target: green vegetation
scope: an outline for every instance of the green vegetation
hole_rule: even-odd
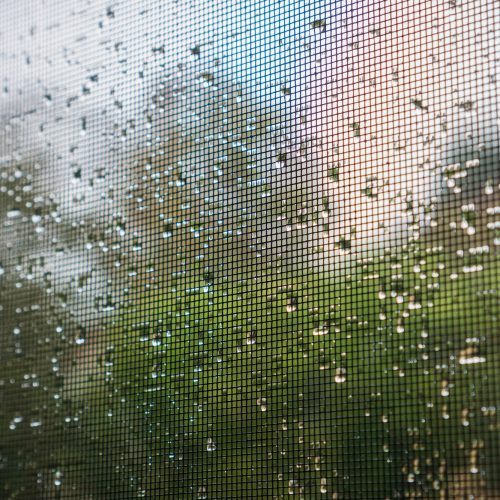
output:
[[[92,465],[82,466],[102,475],[93,481],[103,498],[119,498],[123,491],[158,493],[174,498],[239,498],[262,498],[271,491],[277,499],[291,493],[308,498],[329,498],[335,492],[339,498],[391,498],[408,493],[435,499],[455,481],[477,491],[480,476],[489,488],[498,488],[499,436],[497,409],[499,371],[497,325],[500,309],[498,293],[499,269],[496,257],[464,258],[418,253],[368,260],[353,267],[350,274],[339,278],[313,272],[292,276],[261,274],[250,278],[216,284],[181,282],[138,295],[108,324],[108,348],[94,383],[94,397],[86,400],[80,429],[93,441]]]
[[[4,498],[37,498],[27,487],[43,469],[50,485],[61,476],[61,486],[43,490],[50,499],[86,494],[96,498],[122,498],[125,494],[174,498],[262,498],[271,493],[278,499],[291,493],[308,498],[388,498],[409,493],[435,499],[457,481],[477,492],[480,477],[492,491],[498,491],[500,455],[497,381],[499,376],[498,333],[500,268],[494,255],[459,257],[416,251],[395,257],[390,255],[354,264],[349,274],[339,277],[311,272],[301,276],[260,273],[248,278],[217,283],[184,279],[146,291],[131,292],[130,300],[110,318],[103,336],[106,349],[99,353],[86,352],[83,363],[96,366],[92,372],[75,371],[63,391],[56,388],[58,378],[46,373],[46,401],[37,393],[36,403],[44,426],[34,427],[24,421],[3,442],[6,451],[18,450],[16,456],[4,457],[0,475]],[[53,393],[64,394],[62,400],[54,399]]]
[[[124,273],[112,286],[128,291],[114,304],[106,297],[100,306],[117,306],[105,319],[86,319],[86,331],[79,330],[71,311],[60,309],[35,286],[15,288],[13,276],[4,276],[3,331],[0,341],[0,497],[8,499],[65,498],[121,499],[126,497],[195,498],[283,498],[291,494],[306,499],[452,498],[484,492],[497,497],[500,490],[499,354],[500,264],[492,246],[489,251],[454,253],[457,248],[414,244],[361,261],[347,258],[339,273],[295,269],[309,249],[309,230],[286,233],[286,226],[307,226],[317,207],[300,175],[286,183],[273,170],[301,171],[303,156],[286,142],[274,116],[256,116],[254,103],[242,101],[238,88],[217,87],[213,73],[200,74],[207,90],[198,99],[213,103],[171,135],[166,148],[171,158],[134,158],[139,191],[128,199],[128,221],[112,217],[107,233],[94,239],[105,240]],[[344,253],[354,252],[349,239],[340,235],[337,246]],[[333,181],[340,177],[336,163],[327,172]],[[144,164],[155,173],[147,178],[142,170]],[[359,135],[360,123],[351,124],[354,135]],[[476,224],[469,210],[463,220]],[[373,186],[363,194],[376,198]],[[331,210],[327,198],[321,210]],[[454,236],[458,248],[467,246]]]

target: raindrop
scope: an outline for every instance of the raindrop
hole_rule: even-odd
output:
[[[443,380],[441,383],[441,396],[444,397],[448,397],[450,393],[449,389],[449,385],[447,380]]]
[[[248,345],[252,345],[256,343],[256,332],[254,331],[249,331],[246,336],[246,344]]]
[[[327,489],[327,479],[325,478],[321,478],[320,481],[320,493],[322,494],[326,494],[328,490]]]
[[[206,449],[208,452],[212,452],[216,450],[216,445],[213,439],[214,438],[209,437],[207,440]]]
[[[297,311],[298,301],[297,297],[290,297],[287,299],[286,310],[289,314],[290,313]]]
[[[326,27],[326,21],[322,19],[317,19],[310,23],[310,27],[315,30],[324,31]]]
[[[327,335],[329,332],[328,326],[324,325],[323,326],[315,328],[313,330],[312,334],[315,336],[320,336]]]
[[[486,362],[486,358],[483,356],[478,356],[476,353],[477,349],[473,347],[468,347],[459,352],[458,360],[460,365],[470,365],[482,363]]]
[[[334,382],[338,384],[343,383],[346,381],[346,369],[344,368],[337,368],[335,372]]]
[[[7,217],[13,219],[11,218],[16,218],[20,216],[21,216],[21,211],[18,209],[12,209],[7,212]]]

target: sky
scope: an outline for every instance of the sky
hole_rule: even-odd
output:
[[[7,0],[3,6],[3,23],[0,27],[0,79],[5,90],[0,101],[0,114],[7,118],[14,116],[20,118],[26,139],[23,150],[38,148],[50,153],[57,173],[52,187],[62,199],[70,183],[66,174],[68,162],[100,163],[104,147],[97,146],[107,131],[107,146],[112,129],[134,120],[138,136],[145,133],[144,110],[150,103],[151,93],[159,81],[175,77],[181,64],[187,71],[209,71],[248,87],[263,107],[283,105],[282,88],[291,88],[288,107],[298,104],[310,55],[306,47],[311,35],[310,23],[322,14],[323,2],[214,2],[192,1],[188,2],[140,1],[114,2],[100,0],[23,2]],[[119,147],[124,151],[135,142],[132,138]],[[88,191],[87,196],[95,204],[95,196]]]
[[[382,4],[364,0],[336,2],[318,1],[128,1],[78,0],[22,1],[4,0],[0,32],[0,83],[4,89],[0,99],[0,118],[13,129],[4,133],[3,161],[14,154],[28,158],[41,153],[48,160],[48,169],[34,179],[34,192],[51,192],[62,214],[96,214],[107,208],[109,187],[124,182],[123,164],[149,132],[145,113],[158,82],[174,80],[182,71],[188,81],[204,71],[241,83],[264,108],[283,107],[292,118],[292,133],[298,141],[313,137],[319,144],[315,158],[300,175],[320,203],[325,195],[334,201],[335,215],[324,219],[338,229],[322,243],[334,257],[339,237],[350,238],[356,229],[359,248],[382,244],[397,236],[407,237],[408,214],[403,214],[408,192],[423,206],[439,193],[442,165],[456,160],[458,150],[479,148],[482,143],[494,148],[498,124],[496,87],[498,40],[495,28],[499,11],[480,0],[457,2],[456,9],[433,2],[386,1]],[[282,172],[286,182],[297,182],[297,172]],[[340,179],[332,183],[329,174],[332,167],[339,169]],[[106,181],[92,183],[105,165]],[[459,111],[468,100],[475,103],[473,111]],[[78,168],[82,168],[78,181],[72,176]],[[365,196],[368,191],[377,191],[377,196]]]

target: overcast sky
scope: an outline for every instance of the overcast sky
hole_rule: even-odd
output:
[[[368,1],[331,2],[323,1],[144,1],[62,0],[40,1],[4,0],[0,28],[0,81],[4,89],[0,114],[4,118],[19,115],[23,132],[15,137],[21,151],[38,150],[51,157],[51,174],[38,180],[54,192],[62,210],[71,207],[71,199],[77,190],[85,191],[88,211],[99,207],[101,189],[87,183],[101,165],[117,165],[148,132],[144,112],[158,83],[177,75],[181,65],[188,81],[203,70],[241,83],[265,107],[286,106],[292,117],[296,109],[310,108],[308,123],[295,129],[296,136],[317,135],[326,146],[318,166],[324,172],[302,172],[303,177],[318,184],[318,194],[326,192],[344,208],[341,224],[347,232],[351,226],[368,222],[373,230],[381,217],[399,222],[403,202],[388,204],[401,189],[414,190],[424,202],[435,186],[438,162],[453,157],[452,148],[474,148],[492,138],[497,121],[497,93],[492,79],[498,74],[498,38],[493,5],[477,0],[458,2],[456,10],[429,2],[387,1],[382,4]],[[334,160],[330,153],[340,146],[346,167],[340,185],[330,191],[324,176]],[[376,200],[360,196],[367,176],[380,177],[388,186]],[[407,141],[407,151],[388,163],[388,145]],[[118,168],[108,174],[106,185],[122,181],[123,172]],[[75,183],[69,165],[82,164],[82,180]],[[136,123],[125,139],[115,132],[126,128],[132,119]],[[393,89],[393,72],[397,67],[401,76],[397,93]],[[470,99],[476,108],[464,113],[460,105]],[[429,156],[431,164],[423,170],[414,167]],[[422,145],[428,135],[437,138],[431,147]],[[359,139],[353,132],[353,123],[360,127]],[[447,119],[447,132],[441,126],[442,116]],[[378,134],[378,144],[369,138]]]

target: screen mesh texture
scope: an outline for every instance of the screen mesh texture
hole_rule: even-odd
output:
[[[0,22],[0,498],[9,500],[165,498],[178,499],[473,499],[500,498],[500,222],[499,49],[500,3],[492,0],[351,0],[224,0],[3,0]]]

